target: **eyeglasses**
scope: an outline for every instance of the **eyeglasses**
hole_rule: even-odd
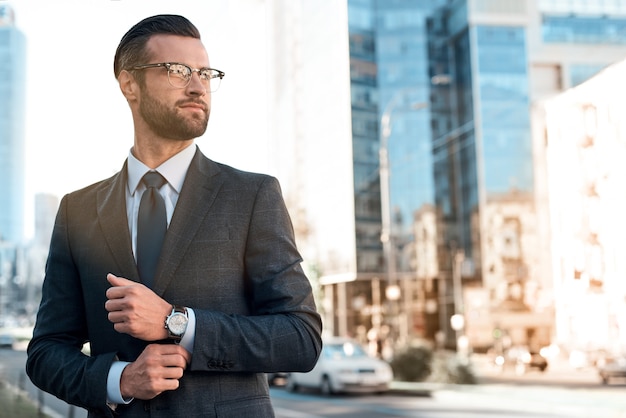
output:
[[[199,69],[193,68],[185,64],[172,62],[173,63],[165,63],[143,64],[132,67],[132,70],[140,70],[148,68],[152,68],[161,67],[167,69],[168,81],[171,86],[177,88],[184,88],[188,86],[191,80],[193,72],[197,72],[200,79],[207,87],[212,92],[217,91],[225,74],[225,73],[219,70],[211,68],[201,68]]]

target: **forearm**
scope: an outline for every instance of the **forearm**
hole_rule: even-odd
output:
[[[45,391],[53,394],[69,403],[86,408],[101,408],[105,406],[106,398],[106,381],[109,367],[113,360],[115,354],[111,353],[92,357],[84,354],[79,348],[64,343],[57,337],[35,337],[29,345],[26,371],[31,380],[36,386]]]
[[[321,350],[321,324],[315,311],[294,313],[250,316],[230,315],[219,312],[204,310],[196,310],[197,324],[191,370],[241,372],[308,371],[314,366]]]

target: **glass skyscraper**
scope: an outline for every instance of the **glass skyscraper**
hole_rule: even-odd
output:
[[[456,1],[437,11],[429,21],[429,38],[431,42],[431,68],[444,69],[450,81],[447,85],[436,87],[436,92],[446,98],[442,117],[435,118],[433,144],[436,207],[438,211],[438,255],[440,271],[445,272],[442,278],[448,285],[448,303],[440,305],[448,314],[468,314],[463,305],[467,297],[461,286],[484,290],[483,268],[498,270],[496,274],[508,285],[517,286],[527,278],[526,264],[521,247],[522,233],[529,240],[528,225],[523,225],[520,218],[522,211],[532,209],[533,167],[530,115],[527,32],[525,26],[493,23],[471,25],[469,17],[471,12],[465,1]],[[499,218],[498,225],[489,229],[486,216],[488,212]],[[520,299],[514,310],[527,310]],[[517,299],[508,293],[503,300]],[[518,11],[523,11],[523,2],[519,2]],[[492,235],[484,236],[487,230],[494,230]]]
[[[512,341],[533,346],[550,342],[553,312],[539,301],[549,300],[552,289],[545,207],[546,193],[542,151],[538,150],[530,115],[535,101],[576,85],[626,55],[626,7],[615,1],[589,2],[574,0],[450,0],[446,1],[388,0],[348,0],[357,275],[355,280],[336,284],[344,301],[335,305],[354,308],[335,311],[335,320],[346,320],[349,333],[363,339],[388,338],[403,344],[411,338],[427,338],[453,348],[464,335],[476,350],[494,345],[494,336],[508,335]],[[455,333],[450,322],[453,315],[463,315],[465,325]],[[387,150],[388,168],[383,157]]]
[[[0,183],[0,240],[18,244],[24,239],[24,187],[25,117],[25,86],[26,66],[25,37],[15,26],[15,21],[12,9],[7,5],[0,4]]]
[[[498,2],[453,0],[429,18],[430,62],[431,76],[436,78],[442,69],[449,78],[450,83],[433,87],[433,100],[443,104],[443,116],[433,116],[433,150],[435,181],[435,205],[438,216],[438,256],[441,272],[451,265],[450,274],[443,274],[451,305],[440,304],[439,308],[449,311],[444,317],[454,313],[464,315],[467,323],[462,331],[469,336],[474,347],[480,349],[499,343],[492,336],[505,333],[513,343],[527,345],[534,349],[552,342],[554,309],[543,302],[552,296],[553,286],[548,258],[549,227],[545,225],[546,193],[541,151],[544,144],[534,142],[530,114],[535,101],[577,84],[624,55],[623,37],[626,32],[625,9],[614,2],[503,0]]]
[[[412,329],[433,339],[436,328],[436,310],[413,310],[410,301],[434,296],[436,289],[436,274],[418,282],[417,253],[419,249],[414,237],[416,211],[431,212],[434,195],[430,141],[429,75],[425,19],[444,1],[368,0],[348,0],[351,93],[354,194],[357,271],[354,281],[335,284],[334,293],[345,295],[344,304],[362,312],[348,309],[347,318],[341,318],[341,309],[336,310],[335,321],[346,321],[348,331],[360,339],[381,340],[389,336],[406,340]],[[381,186],[381,164],[383,152],[387,152],[389,181]],[[381,130],[382,119],[388,121],[387,130]],[[387,232],[380,227],[389,223]]]

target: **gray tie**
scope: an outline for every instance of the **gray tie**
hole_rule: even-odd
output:
[[[142,196],[139,208],[137,228],[137,265],[141,282],[152,289],[155,274],[167,226],[165,203],[158,190],[167,182],[158,172],[152,171],[145,174],[142,181],[147,187]]]

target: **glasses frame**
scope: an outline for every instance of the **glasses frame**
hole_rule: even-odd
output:
[[[168,82],[172,87],[177,88],[186,88],[190,83],[194,72],[198,73],[199,78],[202,71],[209,70],[215,72],[207,81],[218,78],[221,80],[225,77],[225,72],[217,69],[208,67],[198,68],[194,68],[186,64],[177,62],[164,62],[162,63],[142,64],[134,66],[129,69],[134,70],[141,70],[149,68],[166,68],[168,77]],[[178,86],[173,84],[171,80],[171,71],[170,69],[172,65],[181,65],[189,69],[191,75],[185,82],[184,86]],[[218,91],[219,85],[215,90],[209,89],[211,92]],[[182,80],[186,80],[184,78],[180,77]]]

